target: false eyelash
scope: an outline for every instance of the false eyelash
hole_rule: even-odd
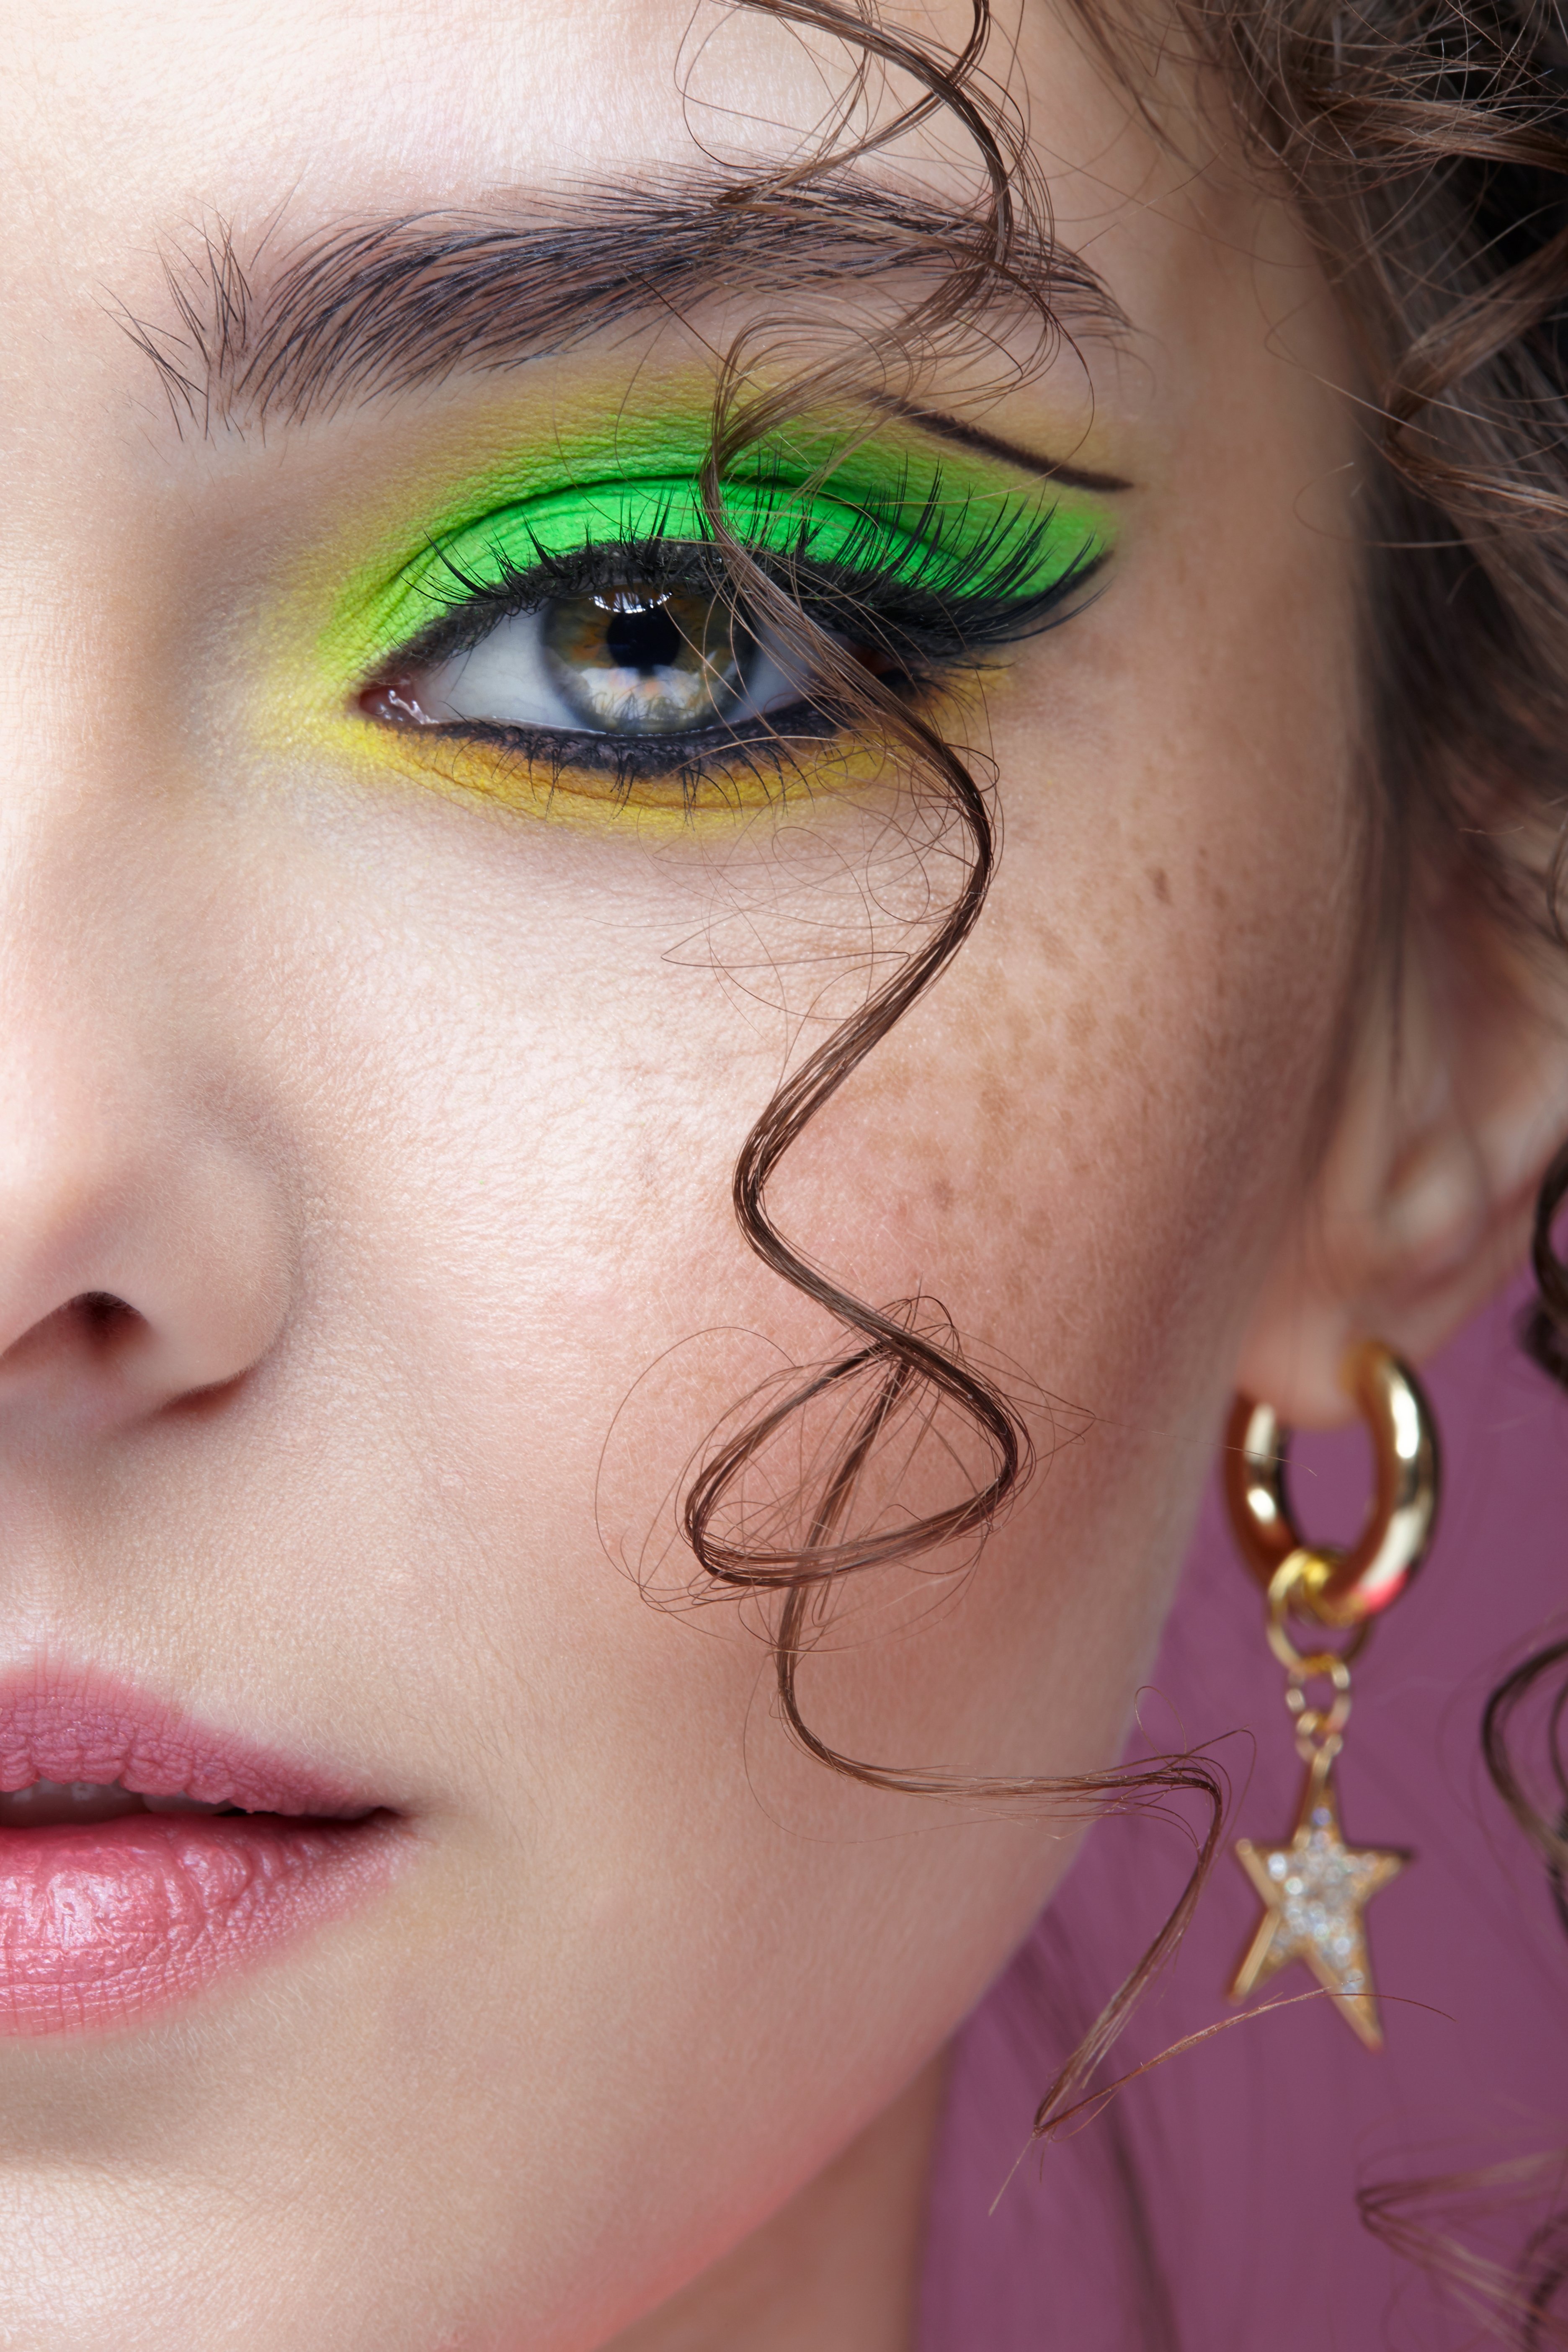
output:
[[[942,669],[974,661],[1067,618],[1063,608],[1102,565],[1107,550],[1093,540],[1042,588],[1027,590],[1055,529],[1057,509],[1049,507],[1022,526],[1006,514],[992,516],[965,546],[974,500],[969,494],[949,511],[938,468],[913,519],[902,481],[885,496],[857,502],[855,525],[831,561],[813,556],[814,519],[791,505],[760,509],[745,550],[757,569],[828,633],[868,646],[900,667]],[[635,576],[658,586],[720,595],[736,593],[730,565],[714,541],[670,532],[668,507],[635,540],[592,541],[565,551],[533,544],[534,562],[522,568],[498,547],[493,577],[474,577],[444,553],[427,592],[439,608],[426,629],[395,656],[400,664],[438,660],[472,647],[501,620],[558,598],[604,593]],[[890,562],[883,552],[890,540],[918,548],[918,564]],[[768,529],[773,513],[794,531],[795,544],[778,545]]]
[[[988,657],[1071,616],[1108,551],[1092,539],[1045,586],[1030,591],[1022,584],[1037,574],[1057,518],[1052,507],[1024,526],[999,515],[963,544],[973,502],[967,499],[947,512],[939,473],[933,476],[914,521],[900,488],[880,501],[859,501],[855,525],[828,562],[812,555],[813,518],[788,508],[795,545],[767,544],[767,509],[753,517],[745,550],[752,562],[814,623],[836,640],[878,656],[879,682],[911,699],[950,682],[957,670],[984,668]],[[613,800],[625,801],[642,784],[658,782],[693,807],[700,792],[746,774],[782,792],[804,766],[794,747],[809,742],[817,757],[846,732],[842,695],[818,688],[788,706],[736,725],[643,739],[608,733],[464,720],[421,729],[426,740],[486,745],[553,787],[566,771],[604,776]],[[426,629],[378,667],[380,676],[452,657],[482,641],[502,620],[560,598],[605,592],[635,578],[658,587],[732,597],[745,610],[729,562],[716,543],[668,530],[668,508],[638,537],[552,551],[533,541],[534,562],[523,568],[496,547],[492,577],[474,577],[444,553],[430,593],[440,608]],[[896,566],[881,552],[895,533],[905,559]],[[907,561],[911,541],[920,553],[917,566]]]

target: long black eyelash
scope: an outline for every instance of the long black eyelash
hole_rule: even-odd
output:
[[[974,502],[967,497],[950,509],[939,471],[913,518],[901,485],[883,499],[860,501],[854,528],[834,559],[824,561],[813,552],[813,520],[781,507],[781,518],[795,521],[793,542],[780,546],[760,539],[748,549],[753,562],[822,625],[889,652],[901,649],[943,665],[974,659],[1052,625],[1104,560],[1105,550],[1093,541],[1044,588],[1026,591],[1056,526],[1056,509],[1048,507],[1024,524],[1001,512],[965,542]],[[499,547],[491,577],[475,578],[444,555],[428,591],[437,608],[429,625],[398,657],[401,662],[437,659],[474,645],[501,619],[559,598],[605,592],[635,577],[660,586],[722,595],[732,588],[721,551],[712,542],[672,531],[668,509],[642,537],[554,551],[533,541],[534,562],[521,568]],[[878,555],[894,539],[919,544],[921,562],[914,572]]]
[[[752,561],[817,627],[877,656],[883,682],[913,697],[950,682],[956,670],[981,668],[1003,648],[1057,625],[1077,610],[1107,551],[1092,540],[1045,588],[1027,591],[1056,521],[1050,508],[1022,527],[1004,514],[964,544],[971,509],[968,500],[949,510],[937,476],[912,524],[904,497],[861,506],[855,527],[831,561],[812,554],[812,519],[801,516],[793,546],[751,545]],[[477,646],[502,620],[563,598],[604,593],[635,580],[661,588],[733,597],[735,585],[717,545],[668,532],[662,515],[642,537],[553,551],[534,541],[534,562],[521,568],[498,547],[490,577],[473,577],[446,556],[430,593],[440,608],[426,629],[383,667],[383,674],[435,663]],[[784,783],[795,746],[808,740],[818,751],[843,730],[806,689],[798,702],[751,721],[654,739],[463,720],[421,730],[457,741],[486,741],[555,778],[568,769],[604,774],[614,795],[625,797],[640,782],[658,781],[692,800],[719,765]],[[878,558],[894,530],[922,550],[918,571]]]

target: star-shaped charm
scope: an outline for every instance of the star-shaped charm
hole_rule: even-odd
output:
[[[1363,1911],[1371,1898],[1398,1874],[1411,1856],[1394,1850],[1352,1848],[1344,1843],[1332,1779],[1310,1768],[1298,1822],[1288,1844],[1260,1848],[1246,1838],[1237,1841],[1234,1851],[1267,1908],[1230,1988],[1231,1999],[1241,2000],[1293,1959],[1303,1959],[1332,1997],[1336,2007],[1369,2049],[1382,2049],[1383,2037],[1372,1980]]]

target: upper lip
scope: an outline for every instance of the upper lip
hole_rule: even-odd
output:
[[[296,1762],[230,1732],[209,1728],[174,1706],[91,1668],[32,1668],[0,1675],[0,1792],[13,1793],[37,1781],[121,1786],[135,1794],[157,1797],[183,1796],[253,1813],[275,1813],[297,1817],[352,1819],[377,1810],[379,1800],[345,1777]]]

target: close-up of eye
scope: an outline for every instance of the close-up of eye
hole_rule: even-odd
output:
[[[643,579],[506,614],[472,646],[406,669],[364,690],[361,701],[369,715],[430,724],[474,721],[499,728],[565,730],[637,738],[662,738],[742,723],[800,701],[803,690],[786,667],[789,656],[763,628],[753,631],[731,596],[670,589]]]
[[[497,773],[515,788],[519,761],[562,791],[573,774],[608,777],[627,800],[674,782],[689,810],[718,779],[720,805],[734,805],[738,775],[763,788],[784,766],[809,782],[812,745],[853,746],[884,723],[889,703],[911,709],[946,689],[994,678],[1030,639],[1071,619],[1092,597],[1114,536],[1107,511],[1052,494],[951,484],[940,463],[913,471],[908,457],[889,459],[854,496],[801,495],[782,480],[735,484],[727,497],[769,591],[762,600],[730,581],[710,539],[678,533],[702,520],[693,484],[679,479],[570,488],[451,530],[372,598],[383,631],[395,616],[416,624],[411,640],[377,662],[352,698],[360,715],[387,729],[472,748],[464,777],[484,790],[483,747],[501,761]],[[857,709],[856,681],[877,679],[884,693],[874,709]],[[830,691],[818,675],[825,651],[835,676]]]

